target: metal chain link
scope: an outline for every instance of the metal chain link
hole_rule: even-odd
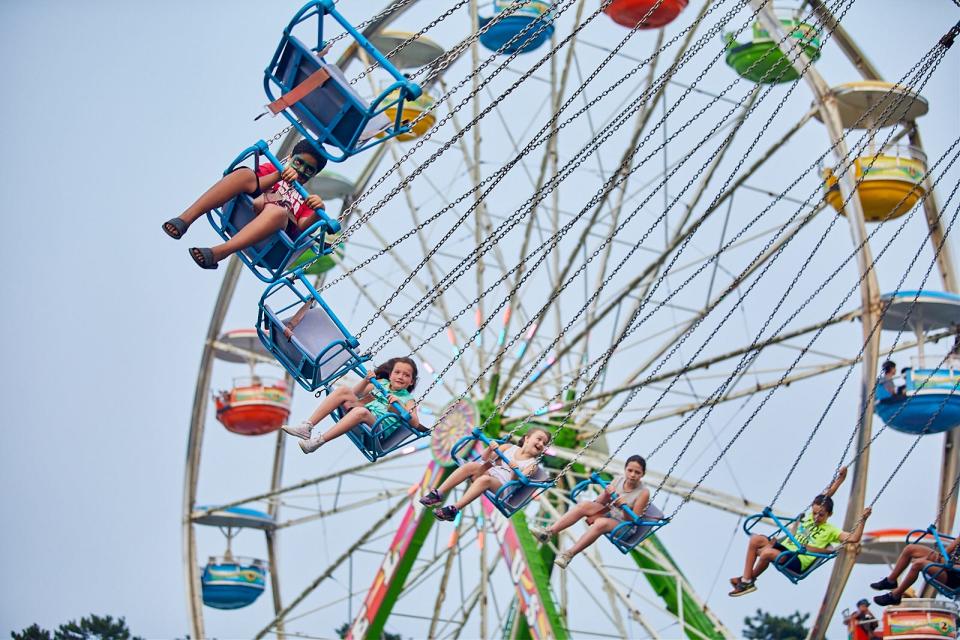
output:
[[[424,309],[441,295],[474,264],[493,247],[528,214],[532,213],[542,200],[550,193],[583,162],[587,154],[591,154],[644,105],[657,88],[655,83],[634,100],[632,104],[626,107],[586,145],[569,161],[578,160],[575,164],[568,163],[563,172],[556,174],[515,211],[506,218],[503,224],[499,225],[495,235],[487,238],[477,246],[438,282],[433,293],[427,298],[422,298],[390,326],[387,331],[375,340],[370,349],[375,353],[388,339],[395,337]],[[549,128],[563,110],[565,104],[520,153],[491,178],[495,178],[493,183],[477,200],[482,202],[503,177],[528,151],[535,144],[539,144],[538,137]],[[443,331],[493,289],[491,287],[464,307],[455,317],[448,320],[438,331]],[[547,241],[524,258],[496,283],[502,282],[506,277],[519,269],[531,257],[541,250],[550,241]],[[666,83],[686,62],[675,65],[655,82],[662,84]],[[470,216],[477,206],[476,201],[461,217],[453,227],[451,232]],[[448,210],[473,193],[473,188],[442,210],[440,214]],[[591,203],[588,208],[597,203],[606,187],[602,187]],[[688,89],[674,104],[675,109],[693,89]],[[641,67],[642,63],[615,84],[620,84]],[[557,132],[576,118],[576,113],[557,128]],[[565,228],[581,218],[587,209],[583,209]],[[448,239],[449,233],[435,247],[434,253]],[[419,271],[433,253],[431,253],[414,271]],[[709,32],[701,38],[704,43],[710,40]],[[567,105],[576,98],[578,91],[567,101]],[[731,16],[737,11],[733,10],[727,16]],[[700,49],[691,50],[691,55]],[[719,58],[718,54],[710,66]],[[613,89],[609,87],[604,95]]]

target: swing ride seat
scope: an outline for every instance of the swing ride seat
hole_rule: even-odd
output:
[[[272,283],[287,273],[289,267],[311,249],[315,254],[305,261],[310,263],[333,250],[325,242],[326,233],[334,233],[340,230],[339,223],[329,218],[323,209],[315,211],[319,220],[301,233],[297,238],[292,238],[283,228],[271,236],[237,253],[245,265],[263,282]],[[247,194],[239,194],[220,208],[215,208],[206,214],[210,224],[223,240],[227,241],[253,220],[256,216],[252,197]],[[257,167],[262,156],[280,171],[282,165],[263,140],[242,151],[223,174],[227,175],[252,156]],[[309,194],[297,181],[292,185],[304,199]]]
[[[513,10],[511,14],[499,19],[482,33],[479,38],[481,44],[489,50],[506,55],[510,55],[517,52],[524,53],[537,49],[550,39],[554,31],[554,26],[552,22],[551,3],[545,0],[531,0],[526,4]],[[478,17],[479,29],[483,29],[489,23],[499,14],[510,8],[515,4],[513,0],[494,0],[494,15],[488,18]]]
[[[781,551],[772,563],[775,568],[795,584],[809,576],[818,568],[837,556],[838,551],[820,552],[810,551],[798,541],[788,527],[799,518],[785,518],[775,515],[771,507],[766,507],[761,513],[750,516],[744,520],[743,529],[749,535],[753,534],[752,530],[761,520],[772,520],[779,529],[766,536],[770,541],[782,534],[791,540],[797,549]],[[815,560],[801,572],[792,571],[788,566],[794,558],[798,558],[803,556],[811,557]]]
[[[332,162],[341,162],[353,155],[409,131],[411,127],[403,121],[404,105],[407,100],[417,100],[422,91],[419,85],[410,81],[379,51],[335,9],[333,0],[313,0],[302,7],[286,27],[277,49],[265,72],[264,85],[266,94],[271,101],[268,107],[273,114],[281,113],[301,135],[312,143],[318,152]],[[324,18],[328,15],[336,20],[374,62],[395,80],[369,103],[356,92],[340,69],[316,55],[326,46],[323,37]],[[311,49],[293,34],[294,28],[314,17],[317,19],[317,46]],[[389,110],[393,120],[385,114]]]
[[[266,566],[263,560],[228,556],[230,557],[211,557],[203,569],[201,578],[202,596],[204,604],[210,607],[223,610],[239,609],[250,605],[258,599],[265,589],[266,583]]]
[[[513,471],[515,478],[505,483],[495,492],[489,490],[484,492],[485,497],[507,518],[523,508],[537,495],[537,490],[541,492],[553,486],[546,471],[542,466],[538,465],[536,473],[531,477],[518,470]],[[493,441],[481,430],[475,427],[469,435],[465,436],[456,442],[451,451],[452,459],[458,467],[468,462],[480,460],[480,455],[476,450],[478,444],[489,446]],[[509,469],[509,460],[500,450],[496,450],[496,454]],[[508,438],[495,441],[503,445]]]
[[[366,375],[361,363],[366,359],[355,352],[360,343],[343,325],[299,268],[292,274],[268,287],[260,300],[257,325],[258,334],[263,345],[301,386],[310,392],[328,386],[351,371]],[[304,305],[310,305],[288,338],[285,334],[286,325]],[[277,295],[283,306],[273,306],[270,299]],[[288,304],[284,297],[292,300]],[[284,317],[290,311],[295,312]]]
[[[956,600],[960,595],[960,567],[949,562],[949,557],[946,551],[946,547],[955,537],[940,533],[933,524],[926,529],[911,531],[906,538],[906,544],[921,544],[924,539],[930,537],[934,544],[935,549],[945,561],[927,564],[922,570],[922,574],[926,582],[947,599]],[[944,544],[944,540],[949,542]]]
[[[368,460],[372,462],[427,435],[429,431],[417,429],[410,424],[410,414],[401,406],[397,403],[391,403],[397,414],[392,413],[377,417],[372,425],[362,422],[346,434]],[[385,397],[390,393],[376,380],[371,380],[378,393]],[[336,423],[347,413],[339,406],[331,415]],[[363,377],[367,376],[364,370]]]
[[[661,510],[652,504],[648,504],[642,516],[638,516],[628,505],[624,505],[623,510],[629,515],[630,520],[619,523],[614,529],[604,535],[622,554],[627,554],[659,529],[669,523],[670,519],[664,516]],[[610,484],[594,471],[589,477],[580,482],[571,490],[570,497],[575,504],[578,496],[591,485],[597,485],[603,490]]]

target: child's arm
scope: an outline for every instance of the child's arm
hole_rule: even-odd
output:
[[[650,494],[649,490],[645,488],[630,507],[637,516],[642,519],[643,514],[647,507],[650,499]]]
[[[822,494],[828,497],[832,497],[844,482],[847,474],[847,466],[842,466],[839,470],[837,476]]]
[[[945,550],[948,556],[947,561],[950,555],[951,557],[956,550],[960,541],[960,536],[958,536],[947,546]]]
[[[373,386],[370,381],[375,377],[375,371],[370,371],[353,389],[353,393],[359,398],[361,398],[369,393]]]
[[[481,455],[481,459],[486,463],[493,463],[497,457],[495,451],[500,448],[500,444],[495,441],[491,443]]]
[[[406,410],[410,417],[409,424],[410,426],[419,430],[422,430],[416,410],[416,403],[413,399],[404,404],[395,394],[389,394],[387,399],[389,403],[395,403],[401,406]]]
[[[860,542],[862,536],[866,521],[872,513],[872,507],[865,507],[862,513],[857,526],[853,532],[842,532],[839,537],[841,544],[855,544]],[[821,551],[818,549],[814,549],[812,550]]]
[[[292,337],[294,330],[302,320],[308,310],[313,307],[313,301],[303,304],[299,310],[288,320],[284,322],[284,335],[288,340]]]

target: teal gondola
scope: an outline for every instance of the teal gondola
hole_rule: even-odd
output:
[[[250,605],[258,599],[265,589],[266,583],[266,566],[263,560],[232,557],[211,558],[204,567],[201,578],[202,597],[204,604],[212,608],[227,610],[239,609]]]
[[[517,3],[512,0],[495,0],[493,17],[478,17],[480,30],[484,28],[500,14],[510,10],[510,14],[500,18],[481,33],[479,40],[484,47],[492,51],[507,55],[530,52],[542,46],[554,34],[553,16],[550,2],[543,0],[531,0],[516,8]]]
[[[268,108],[274,115],[281,113],[302,136],[312,142],[320,154],[334,162],[341,162],[354,155],[409,131],[411,127],[402,120],[404,102],[418,98],[422,92],[421,88],[405,76],[335,9],[333,0],[313,0],[302,7],[286,27],[277,49],[265,72],[264,88],[269,101]],[[392,77],[393,81],[369,103],[357,93],[339,68],[323,59],[327,44],[323,39],[325,16],[332,17],[378,66]],[[316,46],[309,47],[293,34],[294,29],[316,17]],[[385,114],[389,110],[394,116],[392,120]]]
[[[790,531],[789,527],[800,518],[784,518],[776,515],[770,507],[766,507],[761,513],[750,516],[744,520],[743,529],[748,536],[753,534],[753,528],[760,522],[764,520],[770,520],[777,526],[777,530],[767,536],[769,540],[782,536],[791,541],[795,549],[781,551],[772,563],[775,568],[795,584],[809,576],[818,568],[836,557],[839,551],[817,552],[808,550],[804,545],[800,543],[794,533]],[[789,566],[794,558],[805,557],[813,558],[813,562],[803,570],[798,572],[791,570]]]
[[[301,264],[310,265],[322,256],[331,253],[332,249],[326,241],[326,235],[340,230],[339,223],[329,218],[323,209],[315,211],[320,219],[294,239],[282,228],[272,236],[239,252],[238,256],[260,281],[271,283],[288,273],[293,264],[307,252],[313,251],[312,257]],[[207,218],[212,227],[223,240],[227,241],[253,220],[256,214],[252,197],[247,194],[239,194],[220,208],[214,209],[207,213]],[[259,166],[262,157],[280,171],[283,165],[270,151],[266,143],[260,140],[237,156],[224,173],[228,174],[252,157],[254,162],[254,172]],[[297,181],[291,184],[304,199],[309,195]]]
[[[487,490],[484,495],[507,519],[523,508],[537,495],[552,486],[546,470],[538,464],[536,475],[529,477],[519,470],[514,470],[515,479],[505,483],[495,492]],[[474,428],[471,433],[457,441],[451,449],[451,456],[457,466],[480,459],[480,454],[477,450],[477,445],[489,446],[493,441],[480,429]],[[509,468],[509,460],[500,450],[496,450],[496,454]],[[502,444],[507,442],[508,438],[495,441]]]
[[[944,358],[926,356],[925,349],[927,332],[940,329],[957,329],[960,325],[960,295],[930,291],[902,291],[882,296],[883,309],[882,328],[888,330],[912,329],[917,336],[918,352],[910,367],[904,369],[903,393],[893,394],[885,387],[881,379],[875,386],[875,412],[890,428],[913,435],[944,432],[960,426],[960,359],[952,354]],[[934,367],[926,366],[936,363]]]
[[[642,515],[637,515],[629,505],[623,505],[623,510],[631,519],[620,523],[612,530],[603,535],[622,553],[627,554],[654,533],[670,522],[670,518],[665,517],[661,510],[654,505],[648,504]],[[571,490],[570,497],[575,503],[580,494],[592,485],[597,485],[604,491],[610,484],[594,471],[590,477],[580,482]],[[618,496],[615,491],[610,493],[614,501]]]

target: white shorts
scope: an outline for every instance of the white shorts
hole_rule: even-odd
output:
[[[502,486],[515,478],[515,476],[512,469],[508,467],[500,465],[495,465],[485,472],[486,474],[500,481],[501,485]]]

